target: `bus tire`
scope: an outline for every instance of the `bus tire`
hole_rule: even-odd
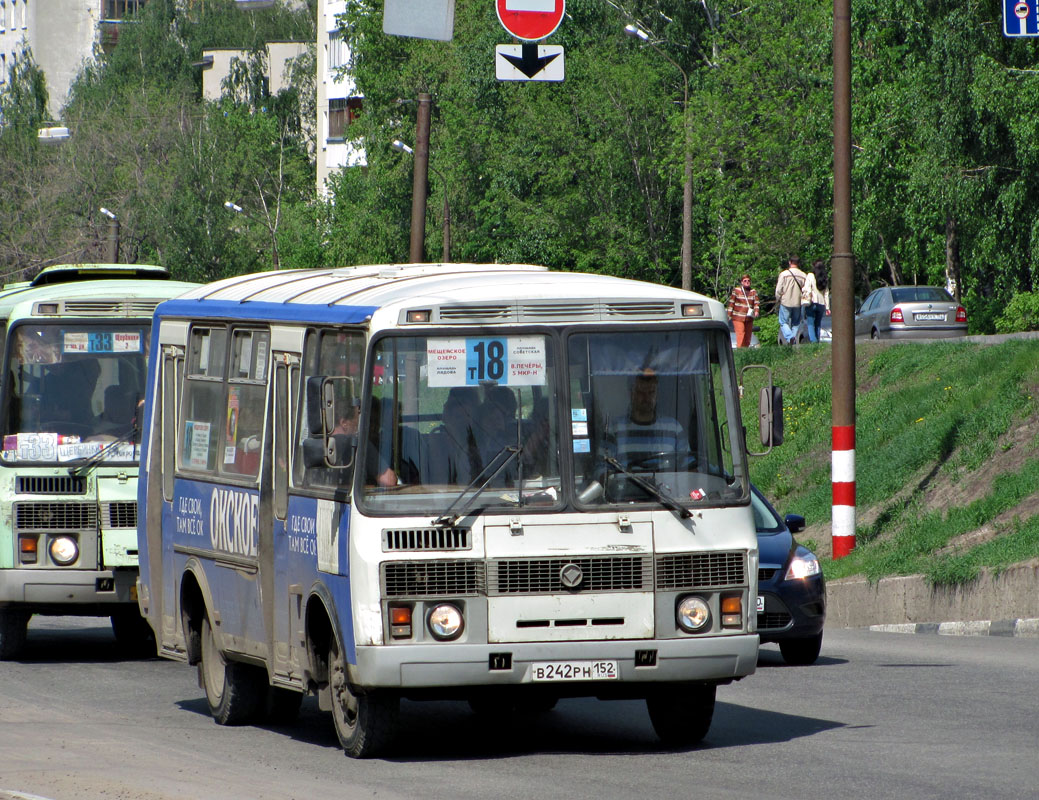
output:
[[[706,736],[712,721],[716,695],[716,685],[709,685],[691,685],[680,689],[681,696],[667,695],[658,695],[647,698],[647,708],[654,731],[666,747],[686,747],[698,744]]]
[[[156,656],[157,652],[155,640],[150,625],[135,609],[113,613],[110,617],[113,633],[117,643],[121,648],[143,657]]]
[[[205,692],[208,706],[215,721],[219,724],[228,726],[246,724],[254,720],[263,707],[266,687],[265,682],[261,682],[261,671],[254,667],[242,663],[226,660],[216,645],[208,615],[203,619],[201,635],[202,657],[198,667],[200,683]]]
[[[329,646],[329,686],[334,726],[341,745],[346,754],[355,758],[367,758],[379,755],[384,751],[394,736],[399,715],[399,697],[386,693],[355,694],[348,683],[345,660],[340,651],[336,637],[332,635]]]
[[[27,636],[27,627],[30,615],[22,611],[6,609],[8,610],[0,610],[0,661],[12,660],[20,654],[24,647]]]

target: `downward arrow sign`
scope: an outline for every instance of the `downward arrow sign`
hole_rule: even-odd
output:
[[[534,43],[522,43],[520,57],[505,54],[501,55],[527,77],[532,78],[543,70],[546,66],[557,58],[558,54],[542,57],[538,56],[538,45]]]
[[[499,80],[512,81],[551,81],[558,82],[564,80],[564,52],[562,46],[552,45],[541,45],[532,42],[519,45],[496,45],[496,76]]]

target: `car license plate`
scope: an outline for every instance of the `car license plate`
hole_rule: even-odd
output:
[[[945,313],[917,313],[914,318],[918,321],[945,321],[946,317]]]
[[[756,612],[765,612],[765,600],[764,596],[757,596],[756,605]]]
[[[532,681],[537,682],[552,682],[602,680],[614,680],[619,679],[617,661],[573,661],[551,662],[537,662],[532,664]]]

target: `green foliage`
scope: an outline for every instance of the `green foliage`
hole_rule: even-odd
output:
[[[1002,313],[995,321],[995,329],[997,333],[1008,333],[1039,330],[1039,292],[1021,292],[1013,297],[1006,306]]]
[[[243,13],[232,0],[151,0],[121,32],[118,46],[89,65],[76,82],[61,114],[75,137],[110,137],[42,155],[30,133],[41,118],[43,83],[27,71],[3,92],[0,270],[32,269],[57,257],[96,255],[104,239],[96,202],[119,207],[130,257],[146,256],[202,276],[266,265],[289,251],[303,263],[405,260],[408,252],[412,162],[388,148],[394,137],[414,142],[416,95],[428,91],[433,101],[425,250],[430,259],[442,252],[444,202],[451,208],[453,259],[476,261],[527,261],[673,284],[679,281],[685,152],[692,154],[694,288],[721,297],[743,271],[769,288],[785,255],[826,259],[832,249],[832,7],[824,3],[639,0],[626,3],[574,0],[552,43],[565,47],[565,82],[498,82],[494,75],[494,47],[505,40],[491,3],[458,3],[451,43],[386,36],[381,32],[381,3],[352,1],[341,19],[364,112],[349,130],[366,152],[367,167],[333,180],[334,206],[318,208],[312,184],[313,127],[298,123],[318,117],[312,78],[316,52],[303,57],[289,91],[264,97],[260,73],[266,41],[314,41],[316,2]],[[948,259],[974,333],[1014,324],[1009,308],[1039,288],[1039,114],[1039,42],[1002,37],[999,4],[942,0],[862,0],[853,5],[853,244],[857,296],[884,282],[945,284]],[[232,106],[252,109],[253,120],[236,119],[243,143],[208,136],[220,127],[200,97],[200,57],[209,47],[240,48],[248,54],[227,87]],[[627,22],[648,30],[651,46],[623,36]],[[237,201],[251,216],[228,222],[223,201]],[[765,316],[760,339],[769,346],[775,337]]]
[[[977,530],[1012,511],[1039,486],[1039,459],[1030,459],[1020,466],[1018,457],[1001,472],[1001,459],[1012,449],[1034,447],[1019,432],[1033,429],[1039,408],[1031,389],[1039,383],[1039,343],[1015,339],[996,346],[950,343],[858,346],[856,445],[857,547],[849,557],[823,565],[829,579],[861,574],[873,580],[893,574],[925,573],[936,583],[967,581],[981,566],[997,567],[1039,555],[1035,520],[1014,523],[995,541],[976,547],[949,548],[954,538]],[[805,514],[810,526],[827,521],[830,514],[830,393],[829,348],[776,348],[751,353],[770,365],[785,394],[785,444],[752,463],[752,478],[779,508]],[[959,493],[943,490],[944,503],[934,507],[930,501],[935,485],[962,487]],[[744,416],[752,412],[757,398],[744,397]],[[983,475],[994,472],[997,477],[991,482]],[[740,352],[738,364],[748,359]]]
[[[311,155],[312,126],[300,126],[301,113],[313,118],[314,53],[298,58],[289,88],[272,97],[258,91],[266,41],[315,40],[313,10],[293,10],[283,6],[256,14],[239,11],[232,0],[215,0],[190,6],[170,0],[153,0],[144,6],[133,24],[122,25],[118,45],[85,67],[74,83],[61,117],[73,137],[58,147],[41,148],[34,136],[47,100],[38,70],[26,66],[1,102],[5,120],[18,121],[20,151],[10,159],[16,137],[0,134],[0,170],[7,170],[0,195],[0,209],[7,224],[0,228],[0,272],[33,274],[40,266],[67,260],[99,261],[107,234],[107,222],[98,212],[103,205],[117,212],[121,225],[120,260],[160,262],[180,278],[203,281],[278,264],[280,248],[307,265],[320,262],[321,248]],[[200,72],[195,65],[204,47],[238,47],[249,53],[235,79],[253,89],[219,105],[200,100]],[[229,200],[246,211],[237,217],[223,206]]]

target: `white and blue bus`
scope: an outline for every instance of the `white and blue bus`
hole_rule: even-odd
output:
[[[0,350],[3,360],[0,395],[0,660],[15,659],[25,646],[29,619],[34,615],[109,615],[119,642],[139,645],[150,631],[139,616],[136,592],[137,564],[137,475],[140,440],[139,404],[143,405],[152,314],[158,304],[198,284],[175,282],[163,267],[130,264],[64,264],[46,268],[29,281],[6,285],[0,292]]]
[[[384,750],[392,738],[402,699],[466,699],[478,713],[551,708],[560,697],[641,698],[658,735],[669,744],[697,742],[710,727],[717,687],[753,673],[758,653],[755,606],[758,560],[738,387],[724,307],[705,296],[639,282],[518,265],[444,264],[266,272],[219,281],[162,304],[155,313],[142,460],[139,601],[164,657],[196,664],[210,710],[221,725],[295,713],[304,694],[316,694],[348,754],[362,758]]]

